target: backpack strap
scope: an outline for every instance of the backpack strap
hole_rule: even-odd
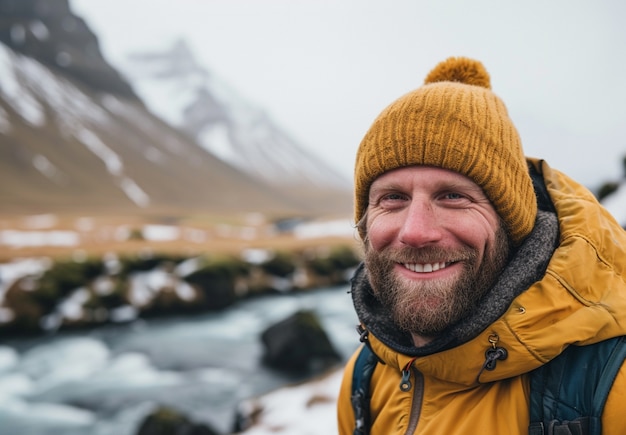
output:
[[[352,435],[365,435],[369,434],[370,424],[370,396],[369,392],[370,386],[370,381],[375,367],[378,361],[376,356],[367,345],[363,345],[356,360],[353,368],[351,401],[355,418],[355,429]]]
[[[530,418],[529,435],[601,435],[601,418],[605,403],[615,378],[626,357],[626,337],[617,337],[592,345],[579,347],[571,345],[560,355],[553,360],[530,373]]]

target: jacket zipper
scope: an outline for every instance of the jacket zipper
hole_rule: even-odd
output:
[[[424,386],[424,381],[422,373],[412,366],[414,360],[413,358],[402,371],[402,379],[400,385],[400,389],[403,391],[408,391],[413,387],[413,394],[409,419],[409,423],[407,427],[406,435],[414,435],[420,417],[423,400]],[[413,386],[410,380],[411,372],[414,374],[414,384]]]

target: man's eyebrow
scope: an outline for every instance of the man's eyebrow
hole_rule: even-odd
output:
[[[370,188],[369,193],[370,197],[373,193],[384,192],[402,190],[401,184],[400,184],[396,182],[389,182],[382,185],[376,185],[372,184]]]
[[[454,181],[445,182],[441,182],[444,188],[453,189],[473,190],[482,191],[482,189],[477,185],[473,183],[458,180],[454,180]]]

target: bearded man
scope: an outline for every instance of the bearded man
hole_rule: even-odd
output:
[[[580,434],[584,433],[625,434],[626,370],[621,357],[599,416],[585,416],[567,421],[531,421],[532,373],[584,347],[621,340],[626,331],[626,233],[586,188],[539,159],[525,157],[519,136],[501,99],[492,92],[488,73],[480,62],[465,58],[451,58],[438,65],[427,77],[424,85],[393,102],[376,119],[358,148],[355,170],[355,219],[366,257],[353,278],[351,295],[359,318],[360,338],[374,360],[367,372],[367,386],[355,392],[354,383],[362,376],[359,360],[361,347],[347,363],[338,403],[339,434],[405,434]],[[594,383],[594,380],[552,379],[554,371],[547,371],[541,383]],[[550,398],[561,406],[565,399]]]

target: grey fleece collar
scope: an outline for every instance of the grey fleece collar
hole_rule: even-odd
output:
[[[360,265],[352,279],[352,288],[351,292],[355,309],[359,319],[370,333],[393,350],[411,356],[423,356],[449,349],[469,341],[478,335],[503,314],[515,298],[543,276],[549,261],[558,243],[559,230],[556,214],[540,210],[537,215],[535,225],[531,233],[517,250],[490,291],[486,294],[475,312],[449,328],[446,332],[425,346],[417,348],[413,345],[410,335],[398,329],[393,322],[390,315],[375,298],[366,276],[364,265]]]

